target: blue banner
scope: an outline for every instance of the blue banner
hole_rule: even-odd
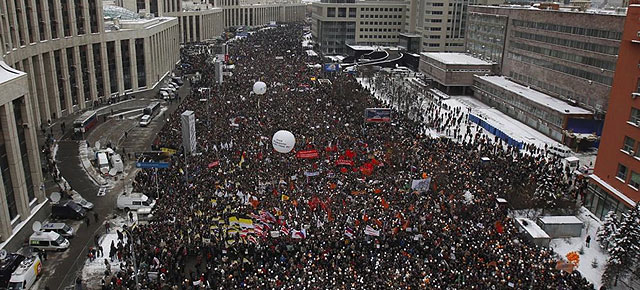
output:
[[[340,70],[340,65],[335,63],[327,63],[329,64],[324,64],[324,70],[328,72],[336,72]]]
[[[169,168],[169,163],[163,162],[136,162],[136,167],[139,168],[161,168],[159,169]]]

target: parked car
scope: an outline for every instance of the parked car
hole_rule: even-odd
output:
[[[72,200],[67,200],[65,201],[61,201],[57,203],[52,204],[52,212],[51,214],[53,218],[62,219],[74,219],[79,220],[83,219],[86,215],[86,210],[81,206],[76,203]]]
[[[85,199],[80,195],[76,193],[72,195],[72,200],[86,210],[91,210],[94,208],[94,204],[90,202]]]
[[[8,286],[11,277],[13,272],[17,269],[20,264],[25,258],[24,256],[19,254],[13,253],[8,253],[4,259],[0,260],[0,288],[4,288]]]

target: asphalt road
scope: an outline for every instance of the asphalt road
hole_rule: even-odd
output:
[[[71,134],[67,133],[58,143],[57,161],[60,172],[72,188],[78,192],[86,199],[94,204],[94,209],[88,212],[90,221],[88,225],[83,221],[64,221],[75,228],[76,236],[70,240],[70,248],[63,252],[49,252],[42,275],[37,283],[37,289],[44,289],[45,285],[52,289],[74,289],[76,278],[81,276],[81,272],[87,258],[88,249],[94,245],[94,237],[105,233],[104,223],[107,218],[119,213],[115,207],[117,196],[122,191],[123,183],[117,182],[113,188],[109,189],[107,194],[103,196],[97,196],[99,188],[87,174],[82,167],[79,155],[79,142],[86,142],[71,140]],[[122,138],[120,146],[125,147],[129,153],[140,152],[149,150],[155,136],[159,131],[164,123],[163,116],[172,112],[178,107],[179,102],[162,104],[168,108],[156,116],[148,127],[139,127],[137,119],[110,120],[100,124],[87,136],[87,140],[111,141],[115,144],[125,129],[129,131],[127,138]],[[126,159],[125,170],[128,174],[124,180],[131,179],[135,174],[134,162]],[[182,100],[190,93],[190,85],[188,80],[179,91]],[[94,212],[98,217],[98,223],[94,218]]]

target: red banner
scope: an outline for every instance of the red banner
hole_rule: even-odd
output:
[[[299,151],[296,153],[296,157],[298,158],[305,159],[309,159],[318,158],[319,156],[319,154],[317,150],[313,149],[314,150],[309,150]]]
[[[341,165],[344,166],[353,166],[354,164],[355,163],[351,160],[341,159],[337,159],[339,160],[336,160],[335,164],[339,166]]]
[[[208,167],[209,169],[217,166],[220,164],[220,161],[214,161],[210,163],[209,162]]]

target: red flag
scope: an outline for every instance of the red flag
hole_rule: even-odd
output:
[[[217,160],[215,161],[214,161],[208,164],[208,168],[210,169],[219,165],[221,163]]]
[[[382,223],[379,219],[374,219],[374,222],[380,227],[382,227],[383,224]]]
[[[340,169],[340,171],[344,174],[345,174],[349,171],[347,169],[343,167],[343,168]]]
[[[495,223],[496,231],[501,234],[501,233],[505,232],[504,231],[503,227],[500,221],[496,221]]]
[[[368,221],[369,219],[368,215],[366,214],[364,214],[362,218],[364,222]]]
[[[345,153],[345,154],[348,159],[353,159],[356,155],[356,153],[354,151],[347,149]]]
[[[389,208],[389,204],[386,202],[384,198],[381,198],[381,203],[383,207],[383,208],[387,209]]]

